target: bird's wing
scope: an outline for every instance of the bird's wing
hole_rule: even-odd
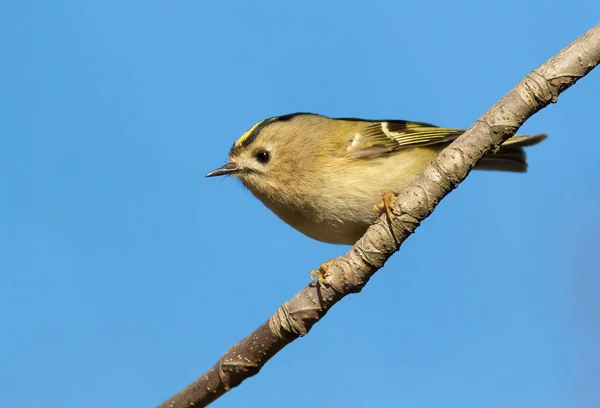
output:
[[[464,130],[437,127],[426,123],[396,120],[392,121],[384,121],[368,123],[364,128],[349,137],[345,155],[355,158],[372,157],[394,152],[405,148],[409,148],[441,143],[447,143],[455,139],[462,134]]]

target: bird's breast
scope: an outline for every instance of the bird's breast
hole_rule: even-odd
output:
[[[422,155],[398,155],[397,159],[392,158],[374,159],[333,164],[320,169],[319,180],[310,182],[304,177],[303,181],[291,182],[266,194],[254,192],[256,196],[283,221],[304,234],[314,239],[330,243],[353,245],[378,218],[373,207],[381,202],[381,194],[386,191],[397,193],[413,180],[415,176],[425,168],[435,153],[424,150]]]

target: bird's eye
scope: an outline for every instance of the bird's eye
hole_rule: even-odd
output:
[[[265,164],[269,162],[270,158],[270,153],[266,151],[261,151],[263,150],[256,152],[255,156],[258,162]]]

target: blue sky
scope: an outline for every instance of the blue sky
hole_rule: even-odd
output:
[[[58,407],[148,407],[158,404],[208,369],[224,351],[255,328],[309,281],[309,270],[348,248],[311,241],[277,219],[234,180],[203,179],[203,174],[224,162],[231,143],[261,118],[297,111],[311,111],[334,116],[383,117],[424,121],[449,127],[467,127],[529,72],[597,22],[600,2],[573,0],[567,8],[558,1],[449,2],[345,1],[305,1],[301,3],[266,1],[19,1],[0,4],[0,350],[0,406]],[[538,407],[593,406],[592,391],[598,380],[600,221],[600,136],[597,125],[600,72],[592,72],[551,106],[528,121],[521,131],[551,134],[543,144],[529,150],[530,172],[525,174],[474,173],[448,197],[359,295],[351,296],[338,305],[306,336],[283,350],[259,374],[215,403],[215,407],[259,406],[264,407],[398,406],[415,407]]]

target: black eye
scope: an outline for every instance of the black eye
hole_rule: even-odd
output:
[[[269,162],[270,158],[270,153],[266,151],[258,151],[255,155],[256,158],[259,163],[265,164]]]

